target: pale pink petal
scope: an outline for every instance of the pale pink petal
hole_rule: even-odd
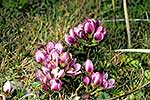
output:
[[[103,73],[103,79],[108,79],[108,73],[106,72],[107,73]]]
[[[46,67],[42,66],[41,68],[44,74],[46,74],[51,70]]]
[[[108,88],[113,88],[114,86],[115,80],[113,79],[109,79],[108,82]]]
[[[59,52],[59,53],[63,52],[64,48],[63,50],[63,46],[60,42],[55,45],[55,50],[56,48]]]
[[[60,71],[59,69],[58,76],[56,77],[61,78],[65,76],[65,72],[64,69],[61,69]]]
[[[48,42],[46,46],[46,50],[49,54],[51,50],[54,49],[55,45],[53,42]]]
[[[10,81],[8,81],[4,84],[3,89],[3,91],[6,93],[10,93],[11,89],[11,85]]]
[[[46,58],[46,52],[43,50],[36,50],[35,55],[34,53],[34,58],[36,62],[41,62],[39,63],[43,62]]]

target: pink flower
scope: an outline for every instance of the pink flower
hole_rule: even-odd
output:
[[[45,83],[49,80],[48,77],[47,77],[43,74],[41,70],[38,69],[35,74],[36,74],[36,76],[39,80],[40,82]]]
[[[105,79],[103,79],[102,83],[102,87],[103,89],[107,89],[108,85],[108,81]]]
[[[90,78],[88,77],[84,77],[84,80],[83,81],[86,86],[88,86],[90,83]]]
[[[81,24],[79,24],[78,27],[76,27],[73,29],[75,34],[76,34],[76,37],[74,38],[80,38],[86,40],[87,38],[85,34],[83,29],[83,25]]]
[[[83,65],[86,72],[91,73],[93,72],[94,68],[92,61],[89,59],[87,59],[85,63]]]
[[[55,48],[57,51],[58,49],[58,53],[62,53],[64,49],[63,50],[63,45],[59,42],[60,43],[56,43]]]
[[[83,23],[80,24],[76,27],[80,30],[83,30],[84,25],[83,24]]]
[[[70,45],[74,43],[75,43],[75,38],[66,34],[65,35],[65,39],[66,43]]]
[[[65,75],[64,69],[59,69],[61,68],[57,67],[51,71],[51,73],[55,79],[58,78],[56,79],[64,77]]]
[[[93,83],[95,85],[100,85],[102,82],[102,76],[99,72],[95,72],[94,74],[94,71],[91,75],[91,83]]]
[[[52,42],[48,42],[46,46],[46,50],[48,54],[50,53],[53,48],[54,50],[55,44]]]
[[[49,73],[50,69],[46,68],[48,67],[42,66],[41,68],[44,74],[45,74]]]
[[[85,33],[92,33],[96,30],[95,29],[94,21],[91,20],[87,20],[84,25],[84,29]]]
[[[3,89],[3,91],[6,93],[10,93],[11,89],[11,85],[10,81],[8,81],[4,84]]]
[[[104,39],[104,35],[106,34],[106,28],[105,28],[101,26],[97,28],[96,32],[95,32],[93,37],[94,37],[95,40],[99,42],[100,41]]]
[[[115,80],[113,79],[106,80],[108,79],[108,73],[103,73],[103,78],[102,87],[105,89],[109,89],[114,87]]]
[[[70,76],[74,76],[80,74],[81,73],[80,68],[81,70],[81,65],[78,63],[72,65],[68,65],[68,68],[66,69],[68,69],[66,73]]]
[[[107,73],[103,73],[103,79],[108,79],[108,73],[106,72]]]
[[[52,61],[47,61],[45,65],[47,68],[52,69],[56,68],[58,64],[56,62]]]
[[[35,55],[34,53],[34,58],[36,62],[38,62],[42,63],[46,58],[46,54],[45,50],[36,50]]]
[[[108,87],[107,88],[109,89],[114,87],[115,80],[113,79],[109,79],[108,82]]]
[[[77,33],[73,30],[75,29],[70,29],[69,33],[71,38],[75,38],[73,39],[77,38]]]
[[[61,54],[60,57],[60,63],[62,66],[66,66],[69,62],[70,61],[72,60],[72,56],[71,53],[67,52],[65,52]]]
[[[55,61],[53,63],[57,66],[58,66],[59,58],[59,54],[56,49],[53,49],[50,53],[51,57],[51,61]]]
[[[52,91],[60,91],[62,87],[62,81],[59,79],[51,79],[50,82],[50,87]]]

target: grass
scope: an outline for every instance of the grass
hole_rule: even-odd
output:
[[[150,81],[150,76],[146,75],[150,72],[150,55],[142,53],[116,53],[112,50],[119,49],[125,49],[128,47],[128,43],[126,31],[125,22],[120,22],[116,20],[112,22],[105,22],[105,20],[124,19],[123,4],[122,0],[95,0],[97,1],[89,0],[81,0],[77,1],[73,0],[68,1],[66,0],[62,1],[58,0],[55,1],[51,0],[46,0],[42,2],[38,0],[22,3],[17,2],[17,6],[13,5],[13,0],[12,1],[12,5],[8,4],[3,0],[2,5],[4,6],[0,8],[0,65],[0,71],[1,69],[0,78],[0,91],[2,94],[2,87],[4,83],[8,80],[14,81],[16,86],[22,89],[17,91],[17,96],[14,97],[13,100],[19,99],[28,93],[32,93],[36,95],[36,99],[38,100],[47,98],[46,94],[41,90],[41,87],[36,85],[36,81],[34,72],[38,66],[33,60],[33,56],[38,43],[46,43],[53,40],[56,41],[63,41],[64,33],[67,33],[69,29],[75,26],[86,18],[90,17],[102,20],[104,20],[103,25],[107,27],[107,35],[105,39],[101,44],[102,48],[102,52],[100,56],[100,62],[99,67],[103,68],[111,74],[110,76],[116,80],[115,88],[111,90],[105,91],[112,97],[121,96],[117,98],[123,99],[127,98],[132,100],[137,99],[150,99],[150,93],[149,84],[143,87],[141,87]],[[138,22],[130,21],[130,25],[131,37],[132,48],[149,49],[150,47],[150,27],[149,29],[150,22],[146,22],[140,21]],[[131,0],[127,2],[129,19],[149,19],[150,13],[149,0]],[[28,99],[32,99],[32,97]]]

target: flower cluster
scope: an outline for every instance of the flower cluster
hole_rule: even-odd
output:
[[[88,58],[90,58],[90,54],[94,51],[95,48],[89,48],[94,46],[98,47],[98,43],[103,40],[106,33],[106,28],[100,25],[100,21],[92,19],[86,19],[80,24],[76,27],[72,28],[69,32],[69,35],[65,33],[65,40],[67,44],[72,45],[74,47],[72,51],[66,52],[65,51],[62,44],[58,43],[50,42],[45,45],[42,45],[41,48],[38,48],[35,53],[34,56],[36,62],[40,63],[42,67],[41,67],[36,71],[36,75],[38,79],[42,84],[44,90],[46,90],[50,89],[53,91],[59,91],[61,90],[64,83],[64,81],[70,82],[72,81],[72,79],[77,79],[77,83],[78,82],[84,83],[85,88],[85,93],[81,93],[81,95],[84,94],[86,95],[82,98],[89,98],[89,96],[94,94],[95,93],[100,90],[113,88],[114,86],[115,80],[113,79],[108,79],[108,73],[106,73],[102,72],[102,73],[94,71],[94,66],[91,60],[86,58],[84,58],[88,60],[82,65],[83,70],[82,71],[81,66],[78,62],[77,64],[77,57],[79,61],[80,59],[82,64],[82,55],[78,56],[82,51],[88,54]],[[76,52],[76,49],[80,53],[75,53],[75,58],[73,58],[71,53],[69,52]],[[79,78],[73,77],[79,75],[80,73],[81,77]],[[72,77],[70,81],[69,80],[67,76]],[[75,48],[79,46],[79,50],[77,49]],[[94,50],[89,50],[92,49]],[[79,87],[80,89],[80,84]]]
[[[84,81],[85,86],[93,85],[91,86],[94,87],[92,86],[97,87],[99,87],[103,89],[109,89],[115,86],[114,85],[115,80],[113,79],[109,79],[108,81],[108,73],[103,73],[105,72],[102,73],[98,72],[94,72],[94,66],[91,60],[90,59],[86,59],[88,60],[83,64],[84,69],[87,74],[87,76],[85,76],[83,81]]]
[[[70,76],[72,77],[77,75],[81,73],[80,69],[81,67],[82,66],[78,63],[76,63],[76,59],[74,58],[72,58],[72,54],[68,52],[64,52],[64,49],[61,43],[48,42],[47,45],[41,48],[37,49],[34,55],[35,61],[41,64],[42,66],[40,70],[39,68],[36,72],[36,75],[37,77],[43,85],[43,89],[48,90],[49,86],[52,91],[60,91],[62,87],[63,82],[62,82],[61,78],[65,77],[65,75]]]
[[[69,35],[67,34],[65,34],[65,39],[66,43],[70,45],[73,44],[80,45],[80,41],[79,40],[83,41],[81,42],[86,41],[84,42],[88,41],[88,43],[90,42],[91,44],[97,42],[99,42],[104,39],[104,37],[106,33],[106,28],[102,26],[100,26],[100,21],[92,19],[87,19],[83,21],[84,22],[78,25],[78,26],[71,29],[70,28]]]

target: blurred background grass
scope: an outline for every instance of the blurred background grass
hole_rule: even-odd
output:
[[[107,35],[105,39],[101,44],[102,48],[101,51],[99,68],[103,68],[111,74],[110,76],[116,80],[115,88],[112,90],[108,90],[109,96],[113,97],[127,93],[139,88],[138,91],[120,98],[125,99],[125,98],[132,99],[150,99],[150,91],[149,86],[144,87],[140,89],[140,86],[150,81],[150,54],[136,53],[114,53],[113,50],[123,48],[127,48],[127,37],[125,23],[124,21],[119,21],[116,19],[124,19],[123,4],[123,0],[58,0],[0,0],[0,65],[0,71],[1,69],[0,78],[0,87],[8,80],[12,80],[18,83],[22,83],[25,90],[27,87],[33,93],[37,93],[37,91],[40,91],[40,88],[34,88],[31,84],[35,81],[34,72],[37,67],[33,59],[34,52],[36,48],[38,43],[46,43],[53,40],[56,41],[63,41],[64,34],[68,32],[70,28],[74,27],[86,18],[90,17],[97,19],[102,20],[102,24],[107,27]],[[150,49],[150,21],[141,21],[130,21],[130,25],[131,37],[132,48],[137,48]],[[150,14],[150,0],[127,0],[128,10],[129,19],[145,19],[149,20]],[[23,96],[23,93],[17,96],[16,96],[14,100]],[[0,88],[0,92],[2,92],[2,88]],[[43,99],[45,98],[43,92]],[[114,1],[114,4],[111,2]],[[146,76],[144,75],[149,74]]]

